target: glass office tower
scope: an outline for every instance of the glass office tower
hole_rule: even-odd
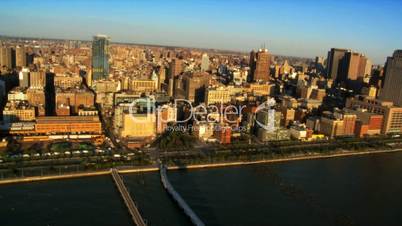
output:
[[[107,78],[107,77],[109,73],[109,65],[108,61],[109,53],[109,46],[110,38],[104,35],[97,35],[93,37],[92,50],[92,75],[93,73],[92,79],[94,80],[98,80],[102,79]]]

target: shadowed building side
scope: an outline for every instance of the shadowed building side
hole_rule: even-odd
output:
[[[387,101],[392,101],[395,105],[402,106],[402,50],[396,50],[393,55],[393,57],[388,57],[386,65],[386,70],[384,87],[381,91],[380,95],[380,99]]]
[[[96,35],[98,36],[94,36],[92,46],[92,72],[93,74],[92,79],[94,80],[98,80],[107,78],[109,74],[109,64],[108,60],[109,56],[109,46],[110,38],[104,35]]]

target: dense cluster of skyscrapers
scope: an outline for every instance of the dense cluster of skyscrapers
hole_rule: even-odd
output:
[[[92,42],[80,41],[64,41],[4,39],[0,47],[0,90],[2,94],[3,116],[1,131],[6,134],[28,140],[48,139],[54,139],[67,136],[77,136],[81,139],[96,139],[101,143],[104,137],[101,127],[99,112],[105,120],[102,124],[130,147],[139,147],[148,143],[174,125],[184,126],[186,132],[203,141],[228,143],[244,134],[252,135],[261,141],[288,139],[308,140],[342,136],[362,136],[402,132],[402,51],[398,50],[386,60],[385,66],[373,65],[369,58],[363,54],[346,49],[332,48],[326,58],[306,59],[274,56],[265,48],[251,51],[249,55],[241,53],[212,51],[184,48],[138,46],[112,43],[109,36],[95,35]],[[230,117],[224,117],[210,106],[220,109],[237,106],[229,111]],[[267,109],[259,109],[261,105],[274,100],[276,104]],[[200,104],[209,106],[204,112],[192,107]],[[176,104],[175,99],[188,100],[187,104]],[[150,111],[146,103],[151,103],[157,107]],[[274,129],[266,130],[267,125]]]

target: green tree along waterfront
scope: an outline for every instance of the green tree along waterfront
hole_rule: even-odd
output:
[[[306,143],[295,141],[286,141],[272,142],[264,145],[248,144],[236,144],[207,149],[205,149],[199,152],[191,152],[181,148],[171,149],[166,153],[174,151],[174,155],[165,154],[162,158],[165,161],[167,165],[171,166],[175,165],[182,166],[194,164],[200,164],[226,162],[239,161],[253,161],[285,158],[294,156],[327,155],[345,152],[352,152],[375,151],[379,149],[387,150],[396,146],[389,146],[390,143],[394,145],[399,144],[400,140],[398,139],[384,139],[380,138],[364,139],[358,139],[347,138],[331,141],[321,141],[310,143]]]
[[[92,172],[102,170],[107,170],[114,167],[127,168],[150,166],[155,166],[158,157],[168,166],[174,166],[185,167],[189,165],[237,162],[249,162],[276,159],[282,159],[293,157],[328,155],[341,153],[364,152],[371,152],[379,150],[388,150],[399,147],[400,138],[394,138],[379,137],[364,139],[346,138],[327,141],[326,140],[306,143],[297,141],[282,141],[272,142],[265,144],[255,144],[237,143],[229,145],[214,145],[214,146],[191,148],[182,146],[172,145],[163,149],[158,148],[151,151],[144,150],[135,154],[131,154],[123,152],[119,152],[119,154],[109,153],[99,154],[87,153],[89,154],[51,156],[44,158],[5,158],[6,161],[0,164],[0,179],[24,177],[37,176],[60,175],[81,172]],[[182,140],[182,137],[178,136],[174,139],[166,139],[174,143],[178,140]],[[158,155],[152,155],[153,152],[158,152]],[[60,148],[68,145],[62,144]],[[76,147],[81,147],[81,144]]]
[[[107,156],[85,156],[66,158],[52,158],[40,160],[27,160],[21,159],[8,161],[0,165],[0,178],[2,179],[24,177],[43,176],[58,175],[87,172],[93,172],[101,170],[104,170],[116,167],[139,167],[149,165],[150,163],[147,157],[140,154],[129,159],[125,159],[121,157],[115,157],[111,155]]]

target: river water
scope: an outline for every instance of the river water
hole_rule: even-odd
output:
[[[253,225],[257,226],[268,225],[402,225],[402,152],[382,154],[326,159],[298,161],[280,163],[183,171],[169,171],[168,175],[173,185],[206,225]],[[60,225],[119,226],[132,225],[124,205],[113,184],[110,176],[95,177],[0,186],[0,226],[41,225]],[[192,225],[162,188],[158,172],[124,175],[123,179],[144,217],[150,225]]]

